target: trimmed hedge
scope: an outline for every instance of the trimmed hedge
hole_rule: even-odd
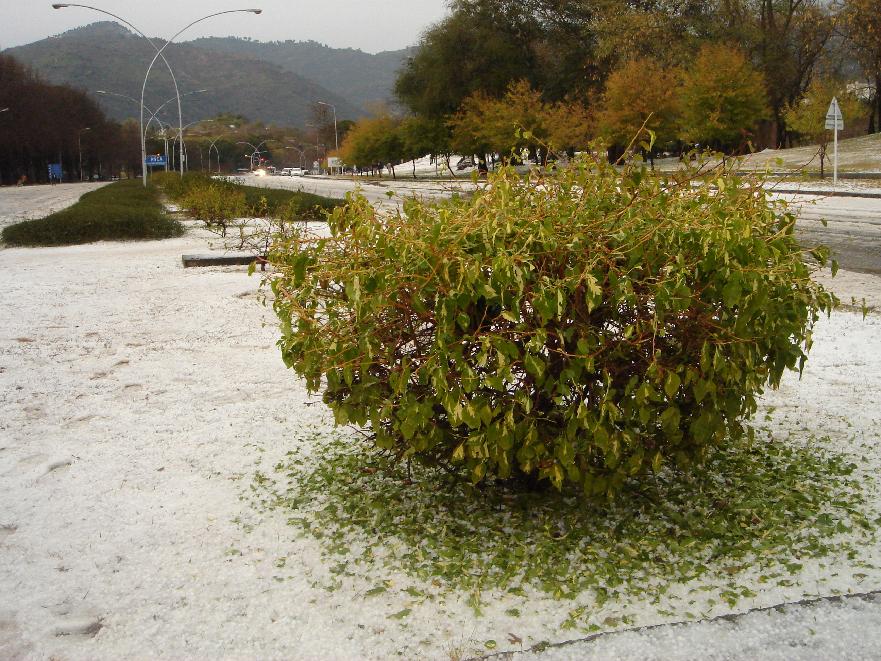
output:
[[[502,170],[471,198],[437,203],[409,200],[401,213],[388,217],[357,195],[329,218],[331,239],[299,233],[269,256],[278,273],[270,280],[283,333],[279,343],[283,358],[332,409],[338,423],[368,427],[377,448],[401,460],[415,459],[465,474],[475,483],[490,479],[546,480],[559,488],[566,482],[577,483],[589,496],[613,495],[627,480],[672,466],[689,471],[714,446],[722,446],[749,432],[745,424],[765,386],[777,387],[785,370],[803,368],[814,322],[838,302],[812,279],[793,232],[796,218],[768,197],[759,180],[743,179],[724,169],[699,178],[696,170],[666,177],[632,164],[621,172],[599,159],[585,160],[538,180],[525,180],[511,170]],[[815,250],[822,263],[828,253]]]
[[[180,236],[184,230],[181,224],[165,214],[154,186],[144,188],[140,180],[128,180],[113,183],[83,195],[77,203],[70,207],[40,219],[25,221],[4,228],[2,235],[3,241],[9,245],[26,246],[44,246],[78,244],[106,240],[126,240],[159,239]]]

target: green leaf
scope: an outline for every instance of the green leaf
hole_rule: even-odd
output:
[[[669,372],[664,384],[664,390],[670,400],[676,395],[681,383],[680,377],[674,372]]]

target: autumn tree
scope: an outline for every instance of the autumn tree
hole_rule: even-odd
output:
[[[648,58],[637,58],[625,62],[611,74],[607,80],[598,117],[599,133],[613,144],[624,147],[635,138],[643,126],[656,134],[656,144],[661,145],[675,141],[678,135],[680,108],[679,88],[682,75],[678,69],[665,67],[656,60]]]
[[[387,165],[394,178],[395,174],[394,166],[403,158],[403,150],[400,136],[398,132],[399,120],[386,113],[377,117],[362,119],[353,125],[340,148],[340,157],[346,164],[362,168],[379,169]]]
[[[686,141],[697,142],[719,148],[741,146],[759,121],[769,115],[764,77],[749,62],[743,52],[730,46],[706,44],[702,47],[692,67],[684,73],[681,94],[681,135]]]
[[[818,144],[818,154],[820,161],[820,176],[824,178],[824,163],[827,152],[827,148],[832,132],[825,128],[826,112],[833,97],[837,99],[843,115],[848,122],[859,122],[867,116],[867,107],[853,92],[849,91],[846,81],[825,77],[815,77],[803,98],[785,109],[785,118],[789,129],[806,139]]]
[[[594,113],[585,105],[576,99],[567,99],[550,105],[546,111],[546,120],[548,143],[552,149],[572,155],[576,151],[585,149],[596,134],[596,123]]]

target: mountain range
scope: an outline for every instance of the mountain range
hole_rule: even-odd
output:
[[[358,50],[333,48],[311,41],[262,42],[250,39],[209,37],[170,45],[165,52],[182,94],[195,90],[207,91],[186,96],[182,102],[185,124],[225,113],[244,116],[251,120],[303,127],[312,117],[314,104],[320,101],[335,105],[338,119],[357,119],[366,115],[376,103],[391,103],[394,78],[412,49],[369,54]],[[104,21],[68,31],[59,35],[3,51],[24,62],[49,82],[66,84],[94,93],[101,90],[139,99],[146,69],[156,51],[142,38],[114,22]],[[144,104],[154,109],[175,94],[172,80],[161,60],[152,68]],[[118,120],[138,116],[138,103],[118,96],[94,94],[107,115]],[[168,103],[160,117],[176,123],[176,103]]]

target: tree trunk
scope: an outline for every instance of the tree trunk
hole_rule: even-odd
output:
[[[877,114],[877,122],[874,127],[876,131],[881,131],[881,75],[877,75],[875,81],[875,111]]]
[[[456,177],[455,173],[452,169],[450,163],[450,157],[448,153],[446,156],[445,154],[445,164],[451,175],[455,180]]]

